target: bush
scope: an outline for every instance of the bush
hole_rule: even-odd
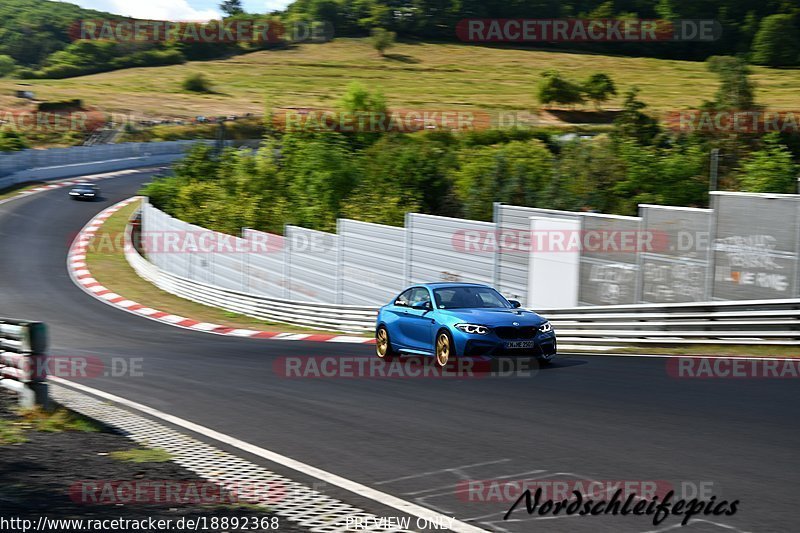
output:
[[[538,98],[541,104],[548,105],[553,103],[569,105],[579,104],[584,102],[581,87],[565,79],[556,71],[549,70],[544,73],[539,85]]]
[[[69,100],[62,100],[58,101],[42,102],[37,105],[37,111],[46,112],[75,109],[81,109],[83,103],[81,99],[71,99]]]
[[[752,46],[752,61],[757,64],[776,67],[797,65],[799,57],[798,50],[800,43],[798,37],[798,31],[794,23],[792,15],[777,14],[766,17],[762,20]]]
[[[202,93],[208,93],[213,92],[210,83],[204,75],[200,73],[194,73],[187,76],[182,83],[182,88],[187,91]]]
[[[16,67],[16,63],[10,56],[6,55],[0,55],[0,77],[6,76],[10,74],[14,71]]]
[[[29,147],[26,139],[22,133],[12,130],[4,129],[0,131],[0,151],[17,151],[25,149]]]
[[[459,168],[452,173],[456,193],[463,207],[464,215],[468,218],[483,220],[491,220],[493,215],[493,202],[503,202],[526,206],[537,206],[544,199],[542,193],[547,187],[552,174],[552,155],[541,141],[537,140],[514,141],[498,146],[472,148],[462,151],[459,157]]]
[[[594,73],[582,85],[582,90],[586,96],[595,103],[595,107],[599,108],[599,104],[608,100],[609,96],[617,94],[616,88],[612,79],[607,75],[603,73]]]
[[[713,102],[706,104],[712,108],[726,111],[735,110],[753,110],[755,106],[754,88],[753,84],[749,79],[750,71],[746,63],[741,58],[726,56],[712,56],[707,61],[707,67],[709,71],[718,75],[720,83]]]
[[[798,172],[798,165],[794,164],[791,152],[780,141],[778,134],[772,133],[765,137],[763,148],[750,154],[742,163],[740,182],[743,191],[762,193],[796,193],[796,179]]]
[[[382,57],[384,54],[386,49],[387,49],[394,45],[396,37],[396,32],[388,31],[382,28],[373,28],[371,32],[371,42],[373,47]]]

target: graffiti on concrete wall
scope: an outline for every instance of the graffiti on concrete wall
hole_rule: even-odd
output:
[[[582,289],[586,289],[581,296],[582,301],[585,297],[590,303],[614,305],[618,304],[631,303],[634,296],[637,272],[636,265],[624,263],[606,263],[600,264],[583,265],[589,267],[588,282],[590,286],[582,285]]]
[[[759,235],[739,235],[716,239],[715,250],[719,253],[715,273],[715,281],[742,286],[750,286],[762,289],[769,289],[779,292],[787,292],[790,287],[790,272],[777,261],[776,245],[777,239],[770,235],[761,234]]]
[[[643,263],[643,278],[642,297],[645,302],[693,302],[705,300],[705,290],[706,264],[693,264],[682,262],[659,262],[650,260]]]

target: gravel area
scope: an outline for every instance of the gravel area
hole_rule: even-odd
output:
[[[209,488],[206,481],[171,461],[136,463],[113,458],[110,453],[138,448],[137,444],[111,429],[100,426],[97,432],[74,431],[52,432],[39,431],[23,425],[21,429],[26,442],[0,445],[0,531],[23,531],[7,520],[11,519],[32,520],[35,525],[42,516],[52,519],[84,519],[83,531],[170,531],[196,530],[186,524],[195,519],[198,531],[276,531],[309,531],[272,513],[268,509],[240,503],[217,503],[237,501],[232,494],[211,490],[193,499],[192,487]],[[125,481],[141,486],[157,487],[162,482],[180,482],[180,496],[169,498],[148,496],[140,497],[139,501],[122,503],[131,492],[122,490]],[[19,428],[23,420],[16,412],[16,396],[0,388],[0,424],[7,429],[10,423]],[[129,523],[126,528],[122,522],[97,529],[85,523],[89,520],[115,520],[154,520],[143,528]],[[44,531],[76,531],[81,529],[48,524]],[[152,526],[157,520],[170,520],[170,530]],[[179,501],[189,495],[190,501]],[[92,501],[97,496],[103,503]],[[223,517],[230,520],[222,523]]]

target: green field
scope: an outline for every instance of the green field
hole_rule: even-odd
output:
[[[109,112],[126,112],[155,117],[189,117],[200,115],[262,113],[267,96],[274,106],[332,107],[351,80],[360,80],[369,87],[381,87],[393,108],[495,110],[537,110],[536,88],[541,72],[547,69],[557,69],[568,79],[581,80],[594,72],[606,72],[615,80],[620,94],[605,107],[620,107],[625,88],[636,85],[642,89],[640,97],[656,112],[692,108],[711,98],[717,87],[716,77],[708,72],[705,63],[473,46],[456,44],[397,44],[381,59],[364,39],[337,39],[327,44],[307,44],[281,51],[263,51],[219,61],[195,62],[173,66],[131,69],[62,80],[27,80],[38,99],[57,100],[80,97],[88,104]],[[754,67],[752,79],[757,85],[757,101],[773,109],[793,109],[799,102],[796,89],[800,84],[800,70],[784,70]],[[180,82],[191,72],[203,72],[213,83],[216,94],[192,94],[181,89]],[[0,108],[19,103],[12,92],[19,87],[20,80],[2,79],[0,83]]]

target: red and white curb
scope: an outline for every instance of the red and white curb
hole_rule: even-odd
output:
[[[375,338],[328,334],[305,334],[289,332],[280,332],[233,328],[222,325],[195,320],[165,312],[136,302],[114,292],[104,286],[93,277],[86,262],[86,255],[89,245],[95,234],[110,216],[122,208],[142,199],[138,196],[124,200],[105,209],[92,218],[81,230],[72,243],[67,257],[67,269],[72,280],[88,294],[105,303],[140,316],[174,326],[220,335],[281,340],[365,344],[375,344]]]

